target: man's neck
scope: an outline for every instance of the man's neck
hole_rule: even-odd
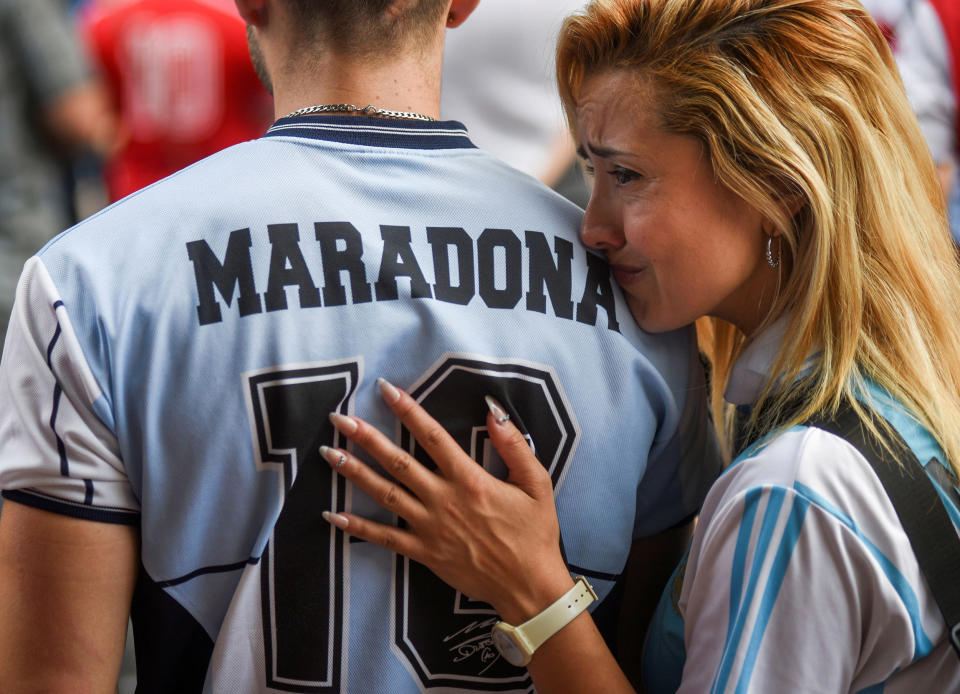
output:
[[[368,60],[332,55],[324,56],[319,63],[310,65],[305,69],[288,71],[274,77],[274,95],[275,117],[279,118],[304,107],[323,104],[352,104],[361,108],[371,105],[377,108],[402,112],[411,112],[435,118],[439,117],[441,55],[439,51],[434,55],[399,56],[393,59],[372,63]]]

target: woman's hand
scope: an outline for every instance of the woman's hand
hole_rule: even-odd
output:
[[[429,567],[440,578],[473,599],[489,602],[507,623],[518,624],[539,613],[574,585],[560,553],[558,524],[550,477],[499,403],[489,397],[487,424],[491,441],[510,470],[506,483],[495,478],[469,457],[451,436],[407,394],[381,379],[377,382],[383,399],[439,467],[436,473],[429,470],[372,426],[357,418],[335,414],[330,417],[339,432],[371,454],[396,481],[387,480],[345,451],[323,447],[320,452],[336,471],[369,494],[374,500],[406,521],[407,527],[386,526],[349,514],[324,513],[325,518],[342,530],[406,556]]]

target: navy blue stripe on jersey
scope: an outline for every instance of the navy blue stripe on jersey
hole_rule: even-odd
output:
[[[570,573],[584,576],[584,577],[608,581],[615,581],[619,578],[619,574],[614,574],[601,572],[587,569],[568,563],[567,567]]]
[[[249,557],[251,558],[230,564],[205,567],[196,570],[177,578],[157,582],[156,584],[162,588],[170,587],[184,583],[202,575],[218,573],[225,573],[242,569],[248,565],[255,565],[259,563],[259,558]]]
[[[31,489],[5,490],[2,493],[3,498],[31,507],[79,519],[123,525],[137,526],[140,522],[140,516],[138,512],[125,509],[96,507],[63,499]]]
[[[62,388],[58,382],[54,387],[52,410],[49,425],[54,435],[60,463],[60,472],[62,476],[69,477],[69,465],[66,454],[65,445],[56,430],[56,421],[59,409],[60,400],[62,393]]]
[[[59,383],[55,383],[53,395],[53,401],[49,425],[54,435],[60,463],[60,472],[62,476],[69,476],[69,466],[66,454],[65,445],[58,433],[56,429],[56,423],[62,392],[62,388]],[[46,362],[52,373],[53,370],[52,363],[52,354],[54,349],[57,344],[62,333],[61,325],[58,322],[53,336],[48,345],[46,353]],[[53,305],[54,310],[63,305],[62,301],[58,301]]]
[[[54,435],[60,462],[60,471],[62,476],[69,477],[69,464],[64,443],[56,428],[56,422],[63,388],[57,383],[54,388],[53,405],[49,424]],[[53,336],[48,345],[46,356],[46,363],[53,372],[52,355],[62,333],[61,324],[58,322]],[[93,481],[85,478],[85,497],[84,504],[88,506],[92,505],[94,496],[94,488]],[[54,311],[63,306],[63,302],[58,300],[53,305]]]
[[[448,149],[476,149],[470,140],[464,125],[455,121],[432,122],[405,120],[387,120],[378,118],[355,116],[315,116],[281,118],[266,132],[265,137],[288,136],[301,137],[364,146],[385,147],[395,149],[420,149],[425,150]]]
[[[62,331],[58,321],[54,335],[49,344],[47,351],[46,360],[48,367],[52,368],[52,352],[57,343]]]

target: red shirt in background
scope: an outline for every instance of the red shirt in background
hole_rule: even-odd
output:
[[[88,9],[83,24],[92,51],[114,96],[127,140],[123,148],[106,164],[104,173],[111,201],[119,199],[225,147],[261,136],[272,122],[272,101],[255,74],[248,52],[244,22],[237,13],[233,0],[99,0]]]
[[[954,89],[954,95],[960,99],[960,3],[956,0],[930,0],[930,4],[935,8],[940,18],[950,53],[950,62],[952,81]],[[957,142],[960,147],[960,118],[958,118],[957,129]]]

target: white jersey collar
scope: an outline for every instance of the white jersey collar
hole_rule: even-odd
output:
[[[777,320],[753,340],[743,351],[734,365],[724,395],[726,401],[735,405],[749,405],[756,401],[767,379],[789,324],[789,315],[785,315]]]

